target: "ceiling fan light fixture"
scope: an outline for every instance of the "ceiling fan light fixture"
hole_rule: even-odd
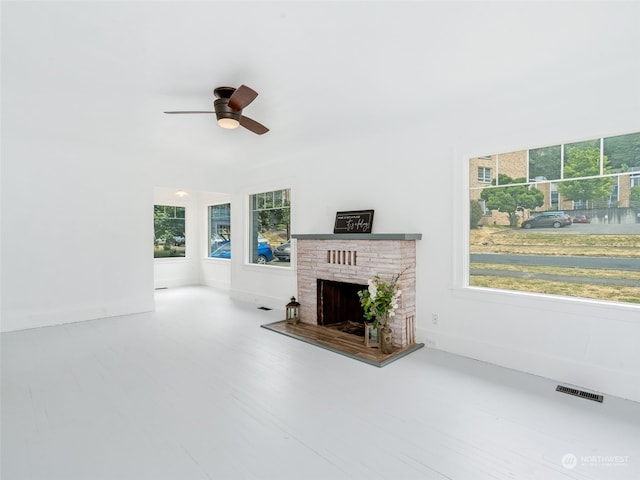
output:
[[[216,114],[218,124],[221,128],[228,129],[235,129],[241,126],[254,133],[260,135],[269,132],[268,128],[253,119],[242,114],[244,108],[250,104],[258,95],[258,93],[245,85],[241,85],[239,88],[227,87],[218,87],[214,89],[214,111],[166,111],[165,114]]]
[[[233,129],[238,128],[240,124],[239,121],[233,118],[219,118],[217,121],[219,126],[226,129]]]

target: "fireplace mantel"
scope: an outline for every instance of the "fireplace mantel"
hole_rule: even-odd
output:
[[[316,240],[419,240],[423,237],[421,233],[383,233],[363,234],[359,233],[345,234],[292,234],[291,237],[295,239]]]

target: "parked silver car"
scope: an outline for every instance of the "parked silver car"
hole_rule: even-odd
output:
[[[561,213],[556,213],[552,214],[546,214],[540,215],[523,222],[521,227],[526,229],[542,227],[549,227],[558,228],[567,226],[572,224],[572,220],[568,215]]]
[[[290,240],[288,240],[280,245],[274,249],[274,255],[281,261],[289,262],[290,260],[291,247]]]

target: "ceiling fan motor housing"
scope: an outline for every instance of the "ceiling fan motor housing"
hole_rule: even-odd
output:
[[[236,88],[232,87],[225,86],[221,86],[214,89],[213,93],[216,98],[230,98],[232,95],[236,90]]]
[[[214,107],[217,118],[219,120],[223,118],[228,118],[233,119],[239,122],[242,114],[242,110],[235,110],[228,106],[229,98],[219,98],[214,101]]]

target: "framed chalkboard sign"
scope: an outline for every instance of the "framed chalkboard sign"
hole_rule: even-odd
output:
[[[334,227],[334,234],[347,233],[371,233],[374,213],[374,210],[360,210],[358,211],[353,211],[337,212]]]

